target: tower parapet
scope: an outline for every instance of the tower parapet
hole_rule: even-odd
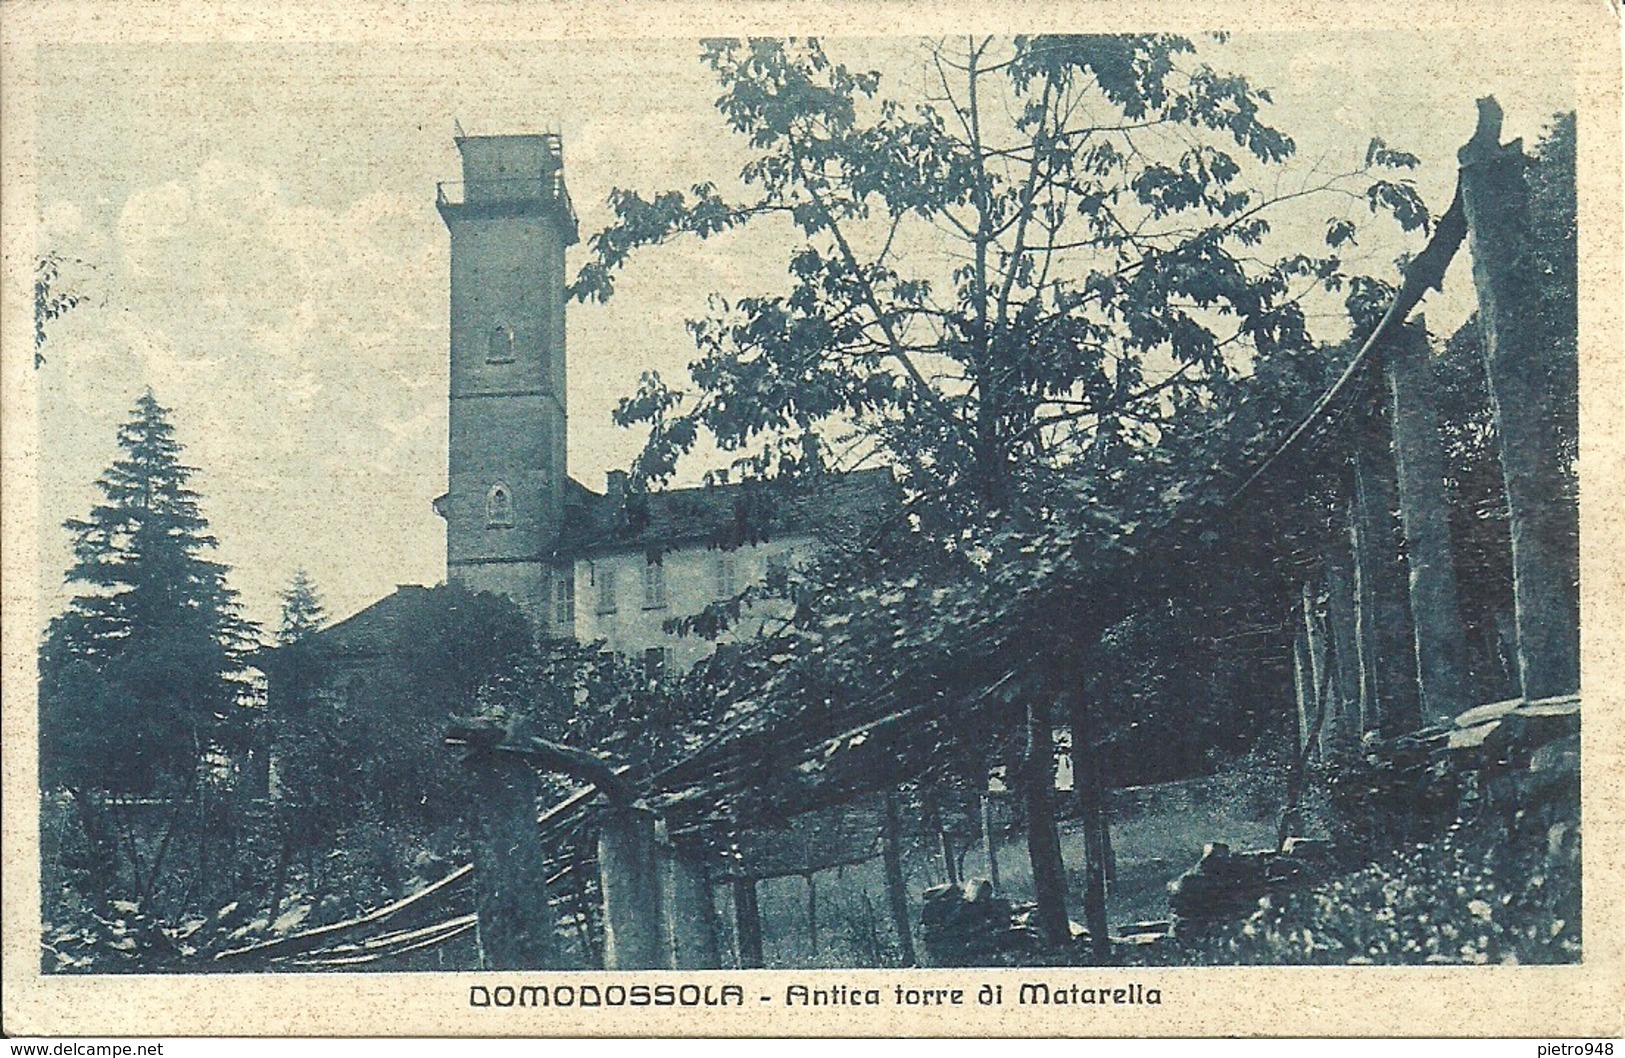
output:
[[[453,216],[474,214],[495,215],[532,211],[553,213],[569,246],[578,241],[578,224],[563,177],[562,140],[557,134],[528,134],[504,136],[459,136],[456,141],[463,158],[463,180],[437,183],[437,206],[449,224]]]

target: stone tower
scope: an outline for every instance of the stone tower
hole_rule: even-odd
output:
[[[537,631],[545,630],[552,590],[550,561],[561,526],[566,475],[565,249],[578,240],[576,221],[563,180],[561,142],[557,135],[458,136],[463,168],[462,184],[441,184],[436,203],[450,233],[450,360],[448,492],[434,504],[447,523],[447,579],[475,590],[506,594],[528,615]]]

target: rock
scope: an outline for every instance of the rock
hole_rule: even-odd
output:
[[[1267,850],[1234,853],[1223,843],[1208,844],[1196,866],[1169,885],[1169,902],[1177,923],[1207,923],[1236,918],[1251,910],[1262,896],[1302,886],[1325,876],[1332,852],[1328,842],[1299,838],[1289,840],[1290,853]]]
[[[1012,907],[1009,901],[993,896],[990,883],[983,879],[972,879],[960,884],[943,884],[924,890],[920,939],[932,963],[941,966],[974,965],[991,960],[1008,941],[1012,926]]]
[[[972,879],[958,885],[944,884],[925,890],[920,921],[920,940],[930,964],[938,966],[998,965],[1009,962],[1015,953],[1035,953],[1045,946],[1035,921],[1036,904],[1016,904],[993,895],[991,884],[984,879]],[[1074,942],[1087,945],[1089,938],[1088,930],[1076,923],[1069,923]]]

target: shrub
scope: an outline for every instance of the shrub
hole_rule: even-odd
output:
[[[1544,849],[1527,842],[1507,844],[1505,831],[1475,832],[1459,824],[1440,840],[1415,846],[1368,867],[1301,892],[1261,900],[1258,909],[1244,921],[1215,929],[1200,938],[1176,938],[1159,950],[1144,953],[1152,962],[1279,964],[1511,964],[1576,962],[1581,955],[1579,837],[1574,825],[1560,822],[1547,829]]]

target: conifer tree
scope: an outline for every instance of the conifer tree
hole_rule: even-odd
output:
[[[294,572],[288,586],[279,595],[282,604],[281,623],[277,637],[279,644],[287,645],[299,642],[322,627],[327,619],[327,614],[319,592],[306,570],[301,567]]]
[[[282,605],[280,624],[275,637],[277,647],[261,656],[275,691],[275,699],[271,704],[283,720],[297,720],[304,717],[328,675],[328,652],[321,640],[314,637],[326,624],[328,616],[316,585],[304,568],[298,568],[293,574],[288,587],[278,594]]]
[[[65,522],[74,539],[74,560],[65,577],[84,589],[49,627],[41,655],[41,765],[43,786],[122,792],[152,792],[166,780],[188,781],[202,754],[220,743],[232,725],[243,662],[253,629],[241,616],[236,594],[226,584],[227,567],[206,557],[216,546],[190,480],[196,469],[181,462],[182,449],[165,409],[149,391],[137,401],[134,418],[118,430],[119,456],[96,484],[103,497],[86,518]]]

